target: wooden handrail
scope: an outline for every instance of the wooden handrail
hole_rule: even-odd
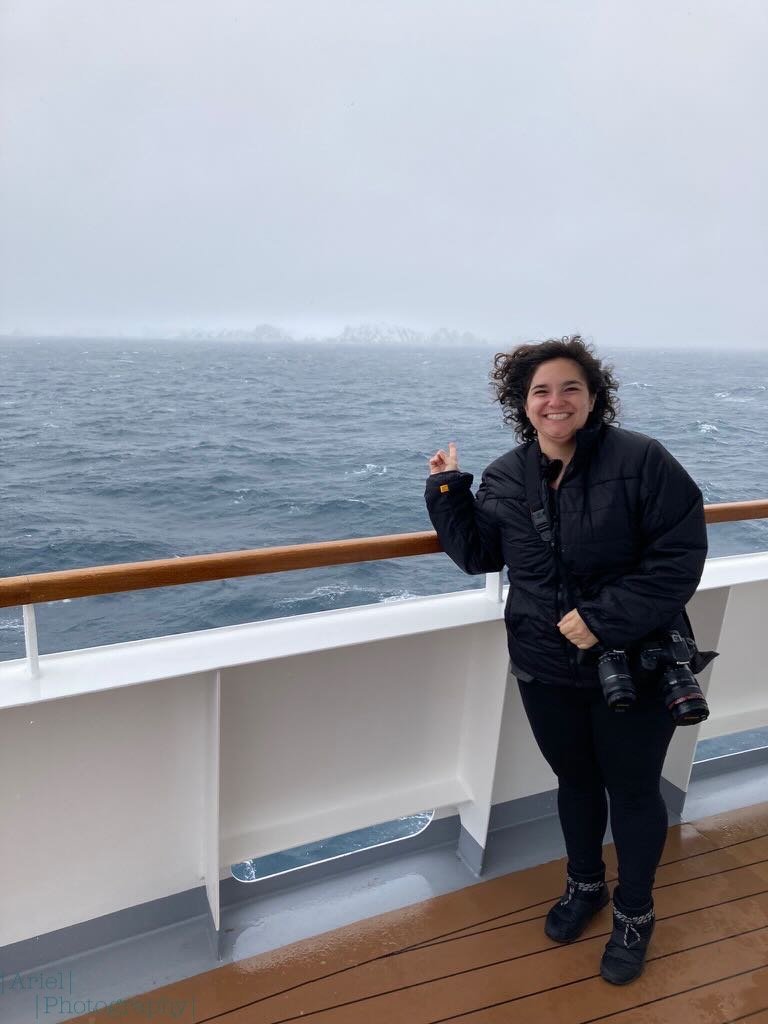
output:
[[[71,598],[201,582],[350,563],[441,552],[435,532],[420,532],[248,550],[225,552],[66,570],[0,579],[0,607],[5,607]]]
[[[768,518],[768,499],[759,499],[747,501],[728,503],[709,504],[704,506],[707,524],[764,518]]]
[[[437,553],[443,550],[435,533],[428,531],[248,550],[188,556],[166,559],[73,569],[0,579],[0,607],[8,607],[103,594],[186,584],[325,566]],[[768,499],[705,506],[706,523],[737,521],[768,517]]]

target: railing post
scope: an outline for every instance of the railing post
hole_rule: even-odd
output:
[[[503,575],[499,572],[497,573],[487,573],[485,579],[485,586],[486,596],[491,600],[497,603],[501,603],[503,599]]]
[[[39,667],[37,634],[35,612],[34,605],[23,605],[23,616],[26,654],[28,668],[31,676],[35,678],[39,676]]]

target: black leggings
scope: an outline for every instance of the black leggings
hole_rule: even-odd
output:
[[[630,908],[645,907],[649,902],[657,868],[665,842],[668,822],[667,810],[659,788],[663,763],[675,726],[657,690],[641,690],[635,708],[624,712],[610,711],[599,688],[582,689],[517,680],[524,706],[539,748],[558,779],[558,810],[566,845],[569,871],[580,880],[588,880],[604,871],[602,847],[608,816],[606,789],[610,798],[611,825],[618,861],[620,904]]]

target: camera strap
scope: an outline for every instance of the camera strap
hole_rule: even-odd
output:
[[[548,510],[542,501],[542,481],[540,469],[539,445],[534,441],[529,444],[526,451],[525,470],[525,477],[526,495],[532,522],[544,543],[554,552],[554,543],[553,532]]]
[[[575,606],[572,581],[562,561],[559,557],[554,534],[554,526],[550,518],[549,501],[545,506],[544,497],[548,499],[549,484],[547,479],[542,478],[540,463],[540,448],[536,440],[528,445],[525,458],[525,474],[526,496],[533,525],[550,552],[558,576],[558,586],[562,588],[562,598],[570,608]],[[553,476],[560,472],[562,464],[558,459],[551,462]]]
[[[525,457],[525,475],[526,497],[532,522],[539,535],[548,548],[555,565],[559,595],[567,610],[576,606],[571,579],[562,561],[559,557],[549,510],[549,486],[548,477],[542,478],[540,462],[540,448],[537,441],[533,441],[528,446]],[[595,652],[578,650],[576,657],[579,663],[587,662]],[[560,472],[562,464],[559,460],[551,460],[553,476]],[[543,496],[547,498],[547,504],[544,503]]]

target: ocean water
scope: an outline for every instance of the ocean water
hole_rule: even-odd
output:
[[[407,347],[327,343],[268,345],[235,342],[9,341],[0,342],[0,408],[3,517],[0,575],[7,576],[74,567],[431,529],[422,498],[430,454],[456,440],[462,468],[474,473],[477,486],[483,467],[516,443],[489,391],[488,378],[495,347]],[[43,604],[37,608],[40,653],[195,630],[222,625],[483,586],[482,577],[466,577],[443,554]],[[621,425],[657,436],[697,479],[708,502],[768,497],[768,353],[605,350],[621,382]],[[768,550],[768,521],[711,526],[710,555]],[[23,657],[21,610],[0,608],[0,659]]]

